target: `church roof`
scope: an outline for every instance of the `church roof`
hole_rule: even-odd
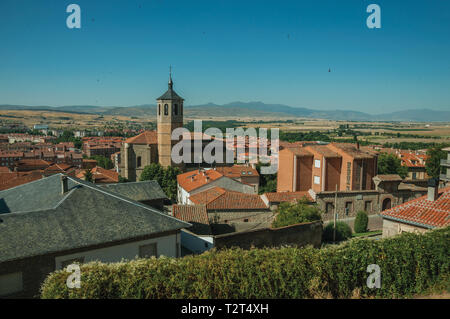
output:
[[[155,131],[144,131],[144,132],[136,136],[128,138],[125,142],[125,143],[132,144],[157,144],[157,132]]]

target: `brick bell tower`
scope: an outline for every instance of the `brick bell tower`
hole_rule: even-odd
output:
[[[172,166],[171,154],[172,146],[178,142],[177,140],[171,141],[171,135],[173,130],[183,126],[183,103],[184,99],[177,95],[173,88],[173,84],[170,70],[168,86],[168,90],[161,96],[157,100],[157,130],[159,163],[164,167]]]

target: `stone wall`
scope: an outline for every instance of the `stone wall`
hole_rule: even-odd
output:
[[[214,247],[219,248],[239,247],[244,249],[248,249],[252,247],[260,248],[267,247],[275,247],[283,245],[292,245],[302,247],[300,246],[312,245],[315,247],[321,247],[322,229],[322,222],[318,221],[316,222],[299,224],[278,228],[267,228],[235,233],[214,236]]]
[[[337,199],[337,208],[338,218],[342,218],[355,217],[358,211],[365,211],[370,215],[380,213],[383,209],[383,201],[391,201],[391,207],[398,205],[426,194],[426,191],[414,191],[402,190],[392,193],[386,193],[373,190],[368,190],[366,191],[344,191],[338,192]],[[335,192],[321,192],[316,194],[316,202],[320,210],[324,212],[322,218],[324,221],[333,220],[334,210],[329,208],[334,207],[335,201]],[[347,203],[351,203],[349,211],[346,213],[346,207]],[[328,212],[327,209],[327,203],[329,203],[328,208]]]

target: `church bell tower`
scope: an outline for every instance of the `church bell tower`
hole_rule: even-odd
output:
[[[170,70],[168,86],[168,90],[161,96],[157,100],[157,130],[159,163],[165,168],[173,165],[171,157],[172,146],[178,142],[177,140],[171,141],[171,135],[173,130],[183,126],[183,103],[184,99],[179,96],[173,89],[173,82]]]

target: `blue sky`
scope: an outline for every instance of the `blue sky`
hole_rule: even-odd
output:
[[[105,1],[83,0],[0,0],[0,104],[49,105],[95,105],[124,106],[155,103],[155,99],[166,90],[169,65],[173,66],[175,89],[191,105],[212,102],[220,104],[236,101],[260,101],[322,110],[333,109],[356,110],[375,114],[413,108],[429,108],[437,110],[450,110],[450,1],[444,0],[370,0],[304,0],[289,1],[239,0],[111,0]],[[81,6],[82,29],[68,29],[66,25],[66,8],[71,2]],[[381,29],[368,29],[366,8],[371,2],[381,6]]]

